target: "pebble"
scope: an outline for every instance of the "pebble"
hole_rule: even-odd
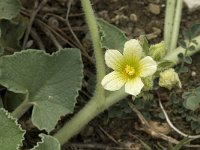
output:
[[[194,77],[196,76],[196,72],[194,71],[192,71],[191,76]]]
[[[160,14],[161,9],[160,5],[155,4],[151,3],[149,5],[149,11],[153,14],[157,15]]]
[[[136,14],[133,13],[129,15],[131,16],[129,17],[131,21],[136,22],[138,21],[138,18]]]

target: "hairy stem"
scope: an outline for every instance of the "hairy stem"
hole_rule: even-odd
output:
[[[31,104],[30,104],[27,98],[10,114],[15,118],[19,118],[33,105]]]
[[[102,86],[101,87],[101,82],[103,78],[105,75],[105,70],[104,55],[102,49],[101,50],[99,31],[98,33],[98,28],[95,16],[89,0],[81,0],[81,2],[86,19],[86,21],[88,25],[91,36],[91,38],[93,45],[96,62],[96,70],[97,77],[96,90],[94,95],[92,99],[87,103],[85,107],[81,110],[57,133],[56,132],[55,136],[59,141],[62,144],[69,140],[72,136],[76,135],[86,124],[96,116],[110,106],[106,102],[106,100],[104,90]],[[122,98],[120,94],[119,98],[111,99],[111,101],[119,100]],[[109,98],[108,101],[110,101]]]
[[[80,131],[85,125],[99,114],[120,100],[126,97],[127,95],[124,91],[124,89],[114,92],[107,97],[105,101],[106,102],[105,105],[100,106],[96,104],[99,100],[100,101],[102,100],[98,98],[100,97],[95,97],[82,109],[68,122],[64,125],[64,127],[59,130],[54,136],[56,138],[57,138],[61,145],[68,141],[69,139],[75,135],[80,132]]]
[[[175,14],[173,22],[174,22],[172,35],[171,39],[170,48],[171,51],[175,49],[177,45],[177,43],[179,32],[180,25],[181,19],[182,10],[183,0],[177,0],[177,2]]]
[[[166,9],[165,19],[164,28],[164,39],[167,49],[169,49],[170,48],[171,38],[173,26],[174,16],[175,12],[176,0],[167,0]]]
[[[90,31],[92,43],[93,43],[94,52],[96,61],[97,77],[97,81],[96,90],[99,96],[104,97],[104,90],[101,85],[101,82],[103,78],[105,75],[105,67],[103,51],[102,51],[100,43],[100,38],[98,30],[98,28],[95,16],[89,0],[81,0],[82,6],[85,14],[86,20],[87,23]]]
[[[175,64],[179,63],[180,59],[179,61],[178,54],[181,53],[184,55],[186,50],[187,49],[181,48],[183,47],[179,47],[177,48],[173,51],[172,51],[165,56],[164,60],[169,60],[173,62],[175,63],[173,64]],[[199,44],[196,46],[196,49],[192,51],[187,51],[186,56],[190,56],[200,51],[200,36],[197,37],[191,40],[197,40],[195,41]],[[188,43],[187,40],[186,43]]]

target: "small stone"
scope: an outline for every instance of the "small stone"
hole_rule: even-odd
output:
[[[145,34],[145,31],[142,29],[136,27],[133,33],[135,35],[133,36],[137,36],[135,37],[142,35],[140,34]]]
[[[155,4],[151,3],[149,5],[149,11],[153,14],[157,15],[160,14],[161,9],[160,5]]]
[[[191,76],[194,77],[196,76],[196,72],[194,71],[192,71]]]
[[[133,13],[129,15],[131,16],[129,17],[131,21],[136,22],[138,21],[138,18],[136,14]]]
[[[184,0],[184,1],[188,8],[190,12],[192,12],[198,9],[200,9],[200,0]]]

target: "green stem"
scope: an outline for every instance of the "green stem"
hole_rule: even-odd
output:
[[[97,102],[102,100],[98,98],[100,97],[95,97],[81,110],[68,122],[64,125],[64,127],[59,130],[54,136],[56,138],[57,138],[61,145],[68,141],[69,139],[78,133],[79,133],[82,128],[90,121],[99,114],[117,102],[122,99],[126,97],[127,95],[124,91],[124,89],[121,89],[121,90],[114,92],[107,97],[105,103],[106,101],[105,105],[99,106],[101,105],[97,105]]]
[[[19,118],[33,105],[31,104],[30,104],[27,98],[10,114],[15,118]]]
[[[172,33],[171,41],[170,46],[170,51],[174,50],[176,48],[177,44],[178,37],[179,35],[179,31],[181,19],[182,10],[183,0],[177,0],[177,2],[175,14],[173,22],[174,22]]]
[[[164,60],[168,60],[174,62],[174,64],[178,64],[180,60],[179,61],[178,54],[181,53],[184,55],[186,51],[187,50],[181,47],[179,47],[177,48],[173,51],[172,51],[165,56]],[[196,49],[192,51],[187,51],[186,56],[190,56],[200,51],[200,36],[198,36],[195,38],[191,40],[197,40],[195,41],[199,44],[196,46]],[[188,43],[188,41],[185,42]]]
[[[104,97],[104,90],[101,85],[101,82],[103,78],[105,75],[105,69],[104,56],[103,52],[101,48],[100,42],[100,38],[98,30],[98,28],[95,16],[89,0],[81,0],[82,6],[85,13],[86,21],[88,25],[90,31],[92,43],[93,43],[94,52],[96,61],[97,77],[97,81],[96,90],[100,96]]]
[[[166,9],[165,19],[164,28],[164,39],[167,49],[171,48],[170,47],[171,39],[173,24],[175,11],[176,0],[167,0]]]

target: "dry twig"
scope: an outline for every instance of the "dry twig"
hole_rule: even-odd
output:
[[[166,141],[170,142],[174,144],[179,144],[180,141],[177,140],[171,137],[157,131],[149,125],[148,121],[144,118],[144,117],[137,109],[132,103],[132,102],[129,101],[128,103],[133,112],[135,112],[140,120],[143,126],[139,130],[145,131],[148,134],[155,138],[160,138]],[[183,145],[186,147],[200,147],[200,145]]]
[[[160,107],[165,117],[167,122],[172,129],[182,136],[190,139],[196,139],[200,138],[200,135],[191,135],[184,133],[175,127],[171,121],[170,120],[162,104],[159,93],[157,93],[159,104]]]
[[[48,0],[42,0],[42,1],[37,8],[35,5],[35,8],[32,13],[30,17],[30,21],[26,31],[22,46],[22,49],[25,49],[26,44],[28,40],[29,35],[34,21],[37,14],[44,5],[46,4]]]

